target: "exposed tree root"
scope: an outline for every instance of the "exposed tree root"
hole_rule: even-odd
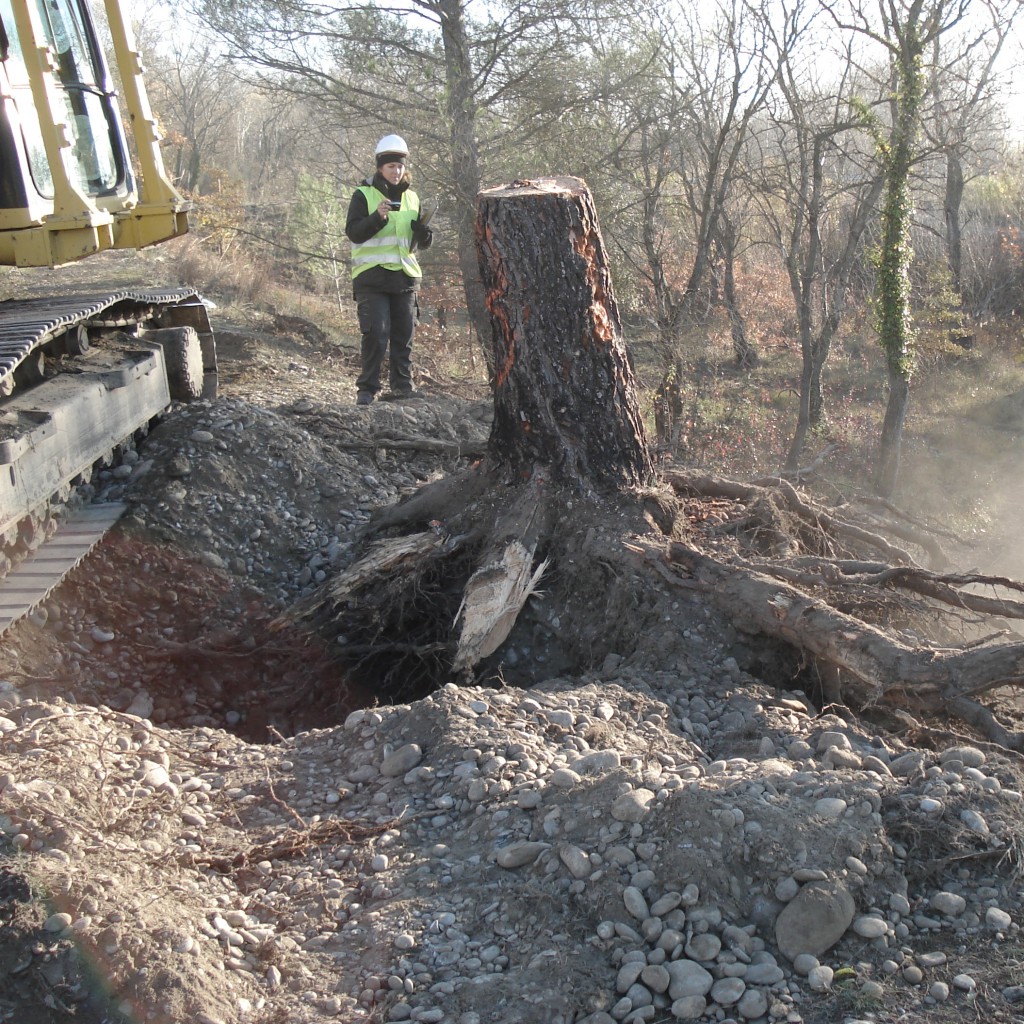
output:
[[[898,512],[890,503],[886,507],[892,511],[892,522],[882,523],[876,519],[871,528],[863,522],[857,522],[853,515],[841,516],[840,511],[853,513],[850,504],[843,509],[829,509],[802,496],[788,480],[780,479],[752,484],[723,479],[710,474],[673,470],[665,474],[665,479],[679,495],[691,497],[732,499],[744,509],[747,521],[741,525],[752,538],[756,538],[755,524],[760,521],[767,537],[775,542],[764,552],[781,557],[792,557],[800,553],[816,553],[832,557],[867,557],[880,554],[890,563],[901,565],[918,564],[910,551],[891,542],[880,530],[913,542],[929,554],[932,564],[943,565],[947,562],[932,534],[937,532],[918,520],[897,521]]]
[[[889,704],[922,713],[955,715],[975,726],[993,741],[1014,750],[1024,750],[1024,733],[1012,732],[998,722],[995,715],[970,698],[996,687],[1024,685],[1024,641],[1000,643],[971,643],[945,648],[912,645],[879,627],[840,611],[828,601],[830,582],[820,575],[813,580],[821,589],[810,594],[811,577],[800,574],[801,588],[786,580],[785,566],[767,564],[762,566],[720,561],[690,546],[675,541],[666,547],[634,545],[649,561],[666,563],[672,569],[660,575],[690,590],[695,588],[728,616],[739,631],[774,637],[806,653],[841,674],[843,703],[863,708],[875,704]],[[1024,608],[1018,602],[998,602],[1001,615],[1023,616]],[[966,595],[939,589],[937,599],[953,604]],[[884,574],[890,586],[900,579],[899,573]],[[967,582],[989,582],[990,578],[967,577]],[[917,584],[923,570],[917,570],[910,579]]]

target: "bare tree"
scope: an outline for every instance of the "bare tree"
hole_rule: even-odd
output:
[[[998,151],[998,140],[1002,134],[1004,115],[995,99],[1003,74],[998,62],[1023,7],[1013,0],[985,0],[972,5],[976,27],[964,46],[950,48],[942,37],[934,39],[929,82],[930,106],[923,122],[923,132],[931,149],[941,157],[942,231],[952,290],[958,302],[963,298],[963,202],[966,184],[981,168],[990,169]]]
[[[197,36],[174,36],[170,48],[156,48],[147,62],[148,79],[155,107],[160,110],[166,128],[171,158],[168,165],[180,187],[192,193],[200,187],[203,171],[211,165],[223,166],[225,156],[231,154],[232,124],[234,114],[242,105],[243,86],[231,72],[210,41]]]
[[[926,57],[940,37],[955,30],[967,16],[971,0],[888,0],[871,9],[857,0],[820,0],[843,32],[852,32],[875,45],[885,55],[889,78],[888,121],[875,123],[876,145],[884,176],[880,245],[878,250],[876,324],[887,367],[889,392],[873,486],[881,497],[892,496],[898,477],[904,427],[915,358],[915,339],[911,308],[910,270],[913,259],[910,238],[913,208],[911,171],[921,152],[920,139],[927,84]]]
[[[716,239],[720,237],[720,222],[740,168],[750,132],[764,108],[779,74],[778,53],[769,46],[770,5],[757,6],[733,0],[718,0],[711,12],[705,3],[684,11],[674,31],[675,64],[669,86],[678,93],[683,115],[676,134],[677,166],[692,221],[694,251],[682,299],[691,316],[699,310],[701,294],[707,283]]]
[[[854,101],[853,69],[849,59],[835,62],[841,73],[833,80],[822,80],[802,47],[801,55],[780,45],[780,73],[777,98],[771,109],[772,133],[766,134],[760,169],[750,171],[761,200],[762,216],[783,261],[793,300],[802,359],[798,419],[785,464],[787,471],[797,470],[809,431],[822,425],[826,415],[821,377],[845,313],[849,280],[861,257],[865,233],[876,211],[884,180],[865,140],[865,119]],[[798,3],[791,14],[803,34],[810,36],[814,21],[813,13],[805,18]]]

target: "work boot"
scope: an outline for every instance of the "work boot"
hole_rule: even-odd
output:
[[[367,406],[373,403],[374,395],[369,392],[358,392],[356,402],[357,406]]]
[[[400,391],[389,391],[381,396],[381,401],[396,402],[401,402],[417,400],[422,397],[422,393],[411,389]]]

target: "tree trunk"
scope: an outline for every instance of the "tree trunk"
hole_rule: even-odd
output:
[[[880,497],[890,497],[894,494],[898,479],[901,457],[902,437],[909,400],[910,381],[906,374],[897,370],[889,369],[889,396],[881,434],[879,452],[874,483],[875,491]]]
[[[756,349],[747,336],[745,323],[736,291],[735,272],[735,260],[737,244],[737,233],[732,223],[723,215],[719,228],[719,242],[724,262],[722,299],[728,315],[734,355],[737,367],[741,369],[751,369],[757,366],[760,360]]]
[[[489,448],[493,462],[513,480],[529,478],[535,467],[544,466],[556,482],[587,492],[648,484],[653,475],[630,359],[625,348],[604,247],[590,193],[579,178],[558,178],[519,182],[482,191],[478,201],[477,245],[492,328],[495,412]]]
[[[449,138],[452,163],[451,174],[455,189],[455,207],[453,218],[458,245],[459,266],[470,324],[482,346],[489,374],[495,372],[486,341],[488,317],[472,241],[474,236],[475,201],[481,180],[476,135],[477,115],[472,52],[463,0],[441,0],[438,6],[446,72],[445,113],[449,126]]]
[[[951,285],[958,302],[962,299],[962,238],[961,209],[965,185],[962,165],[958,153],[951,151],[947,154],[944,205],[947,255],[951,278]]]

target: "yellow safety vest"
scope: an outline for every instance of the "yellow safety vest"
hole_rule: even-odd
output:
[[[401,210],[390,212],[387,222],[380,231],[365,242],[353,243],[351,260],[353,280],[366,270],[377,266],[394,271],[401,271],[411,278],[422,278],[422,272],[412,247],[413,236],[412,221],[419,216],[419,198],[415,192],[407,190],[403,193]],[[388,197],[373,186],[360,186],[359,190],[366,198],[368,212],[373,212],[382,201],[387,201]]]

